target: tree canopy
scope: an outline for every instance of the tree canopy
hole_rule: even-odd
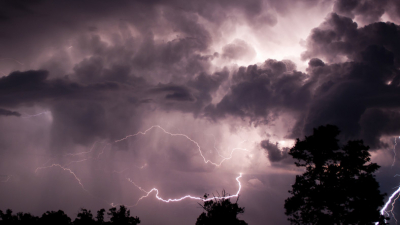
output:
[[[237,218],[238,215],[244,213],[244,208],[238,206],[237,201],[233,204],[228,198],[224,199],[214,198],[215,200],[205,201],[203,205],[200,204],[204,211],[201,215],[197,218],[196,225],[219,225],[223,224],[236,225],[247,225],[246,222]],[[225,197],[226,195],[224,190],[221,196]],[[209,196],[205,193],[204,197],[206,200]]]
[[[110,208],[108,213],[107,213],[110,217],[110,221],[106,222],[104,221],[104,217],[105,209],[101,209],[97,212],[96,221],[93,217],[91,211],[86,209],[82,208],[77,215],[77,217],[72,223],[70,217],[61,210],[57,211],[48,211],[39,218],[28,213],[23,213],[21,212],[13,215],[12,210],[8,209],[4,214],[0,209],[0,225],[33,225],[37,224],[44,225],[50,224],[65,225],[128,225],[136,225],[140,223],[140,219],[138,217],[134,217],[130,216],[130,211],[126,207],[122,205],[117,209],[116,207]]]
[[[340,132],[337,126],[330,125],[317,127],[311,136],[306,136],[304,140],[297,139],[295,146],[289,150],[289,154],[295,159],[297,159],[296,166],[305,168],[305,172],[301,175],[297,175],[294,184],[289,192],[292,196],[285,200],[285,213],[291,223],[296,225],[307,224],[319,225],[342,224],[357,224],[359,225],[380,223],[378,224],[385,224],[384,217],[380,215],[378,208],[383,205],[384,195],[380,193],[378,182],[375,179],[374,172],[380,167],[375,163],[370,163],[369,147],[364,145],[362,140],[358,140],[348,141],[345,145],[341,145],[337,138]]]

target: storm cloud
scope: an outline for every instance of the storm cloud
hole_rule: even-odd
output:
[[[243,219],[250,224],[288,224],[283,212],[283,203],[297,170],[288,152],[297,139],[311,134],[313,128],[328,124],[337,125],[341,131],[341,140],[361,139],[372,148],[373,159],[382,164],[382,172],[379,176],[383,192],[391,192],[388,169],[398,157],[392,158],[396,139],[400,133],[400,5],[396,0],[375,1],[353,0],[277,1],[273,0],[161,1],[38,1],[1,1],[0,9],[0,174],[8,180],[0,183],[2,200],[0,209],[11,208],[39,214],[45,211],[62,209],[71,214],[81,207],[96,209],[109,207],[109,203],[134,205],[143,193],[130,180],[145,190],[157,187],[162,198],[177,198],[187,194],[199,196],[225,188],[230,193],[236,193],[238,185],[235,179],[242,172],[240,205],[247,208]],[[145,224],[193,224],[200,213],[195,200],[164,205],[151,195],[133,209]],[[54,164],[71,169],[82,181],[82,186],[70,175]],[[161,212],[159,218],[154,217],[154,210]],[[395,163],[392,172],[400,167]]]

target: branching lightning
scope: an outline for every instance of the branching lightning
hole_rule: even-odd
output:
[[[49,113],[51,111],[46,111],[32,115],[30,115],[22,116],[22,118],[28,118],[35,117]]]
[[[13,58],[1,58],[0,61],[4,61],[9,60],[13,61],[21,65],[25,65],[23,63]]]
[[[195,141],[188,136],[184,134],[178,133],[173,133],[169,132],[157,124],[144,131],[139,132],[135,134],[129,135],[121,139],[114,141],[114,143],[120,142],[132,137],[140,135],[145,135],[151,130],[156,128],[162,130],[166,134],[173,136],[179,136],[185,138],[191,142],[196,145],[201,157],[202,157],[205,164],[211,164],[218,167],[225,161],[233,157],[233,152],[239,150],[248,151],[247,149],[241,148],[233,148],[228,158],[221,155],[215,147],[215,142],[214,144],[214,148],[223,159],[218,163],[213,162],[205,158],[198,142]],[[148,197],[151,193],[155,192],[157,194],[155,196],[157,200],[167,203],[170,202],[176,202],[181,201],[185,199],[191,199],[195,200],[208,201],[216,198],[219,199],[226,199],[236,197],[238,197],[242,187],[239,180],[242,176],[242,172],[236,179],[239,186],[236,194],[222,197],[215,197],[206,199],[190,195],[186,195],[182,197],[174,199],[165,199],[159,196],[160,191],[156,188],[151,189],[150,191],[146,191],[128,178],[126,179],[141,191],[145,193],[145,195],[141,196],[133,206],[127,206],[132,207],[137,205],[141,200]],[[97,155],[97,157],[87,157],[82,159],[69,162],[63,166],[60,164],[54,163],[49,166],[44,166],[49,162],[47,162],[41,167],[36,168],[35,173],[37,173],[41,170],[46,169],[57,167],[61,169],[70,173],[75,179],[84,191],[88,193],[93,196],[84,186],[80,178],[69,168],[66,166],[76,163],[84,162],[90,159],[98,159],[100,155],[104,153],[105,148],[111,144],[105,144],[102,149]],[[94,152],[95,147],[98,142],[95,142],[91,148],[87,151],[76,153],[69,153],[64,155],[65,157],[70,156],[85,156],[90,153]],[[120,171],[113,171],[113,173],[121,173],[127,170],[127,168]],[[136,166],[137,168],[142,169],[147,166],[146,162],[144,165],[140,167]],[[115,206],[116,204],[110,202],[110,205]]]
[[[392,215],[393,216],[394,216],[393,211],[394,209],[394,205],[395,201],[400,197],[398,196],[400,192],[400,187],[398,187],[398,189],[394,192],[392,194],[389,198],[387,202],[385,203],[384,207],[380,210],[380,214],[382,215],[386,214],[389,215],[389,214],[386,210],[390,203],[393,202],[392,205],[391,211],[390,209],[389,211]],[[396,218],[394,217],[394,218],[396,221],[397,222]],[[378,223],[379,222],[375,223],[377,225]],[[392,200],[395,199],[394,201]]]
[[[96,146],[97,142],[95,142],[92,146],[89,151],[82,152],[76,153],[69,153],[63,155],[65,156],[75,156],[87,154],[93,151],[94,147]]]
[[[397,225],[397,220],[393,213],[394,209],[394,205],[397,200],[399,199],[400,195],[400,187],[397,187],[396,191],[391,194],[391,195],[381,210],[380,209],[380,214],[382,215],[387,214],[388,216],[390,211],[390,213],[396,222]],[[395,162],[396,154],[395,149],[397,144],[396,137],[394,140],[394,148],[393,146],[394,157],[392,165],[392,168]],[[391,206],[392,206],[390,210],[387,211],[387,209],[390,203],[392,203]],[[396,174],[395,177],[399,175],[397,174]],[[379,223],[377,221],[376,225]],[[400,136],[398,137],[399,139],[400,137]]]
[[[148,197],[152,192],[156,192],[156,196],[155,197],[159,200],[167,203],[172,202],[176,202],[181,201],[185,199],[189,199],[205,201],[209,201],[215,199],[227,199],[231,198],[238,197],[241,189],[241,184],[239,180],[242,176],[242,173],[240,173],[240,174],[237,178],[236,176],[236,180],[238,183],[238,190],[236,194],[234,195],[225,196],[221,197],[217,197],[207,198],[197,197],[189,195],[184,196],[180,198],[174,199],[164,199],[159,196],[159,190],[156,188],[151,189],[150,191],[146,191],[142,188],[136,184],[130,179],[128,178],[127,180],[135,186],[141,191],[146,193],[147,194],[141,197],[140,197],[134,206],[135,206],[143,199]]]
[[[393,151],[394,155],[393,159],[392,168],[394,166],[396,158],[396,153],[395,148],[396,150],[397,141],[396,140],[397,138],[394,139],[394,144]],[[400,139],[400,136],[399,137]]]
[[[75,180],[77,180],[77,181],[84,191],[88,192],[90,195],[90,192],[86,189],[85,188],[81,181],[78,177],[71,169],[64,167],[59,164],[52,164],[52,165],[45,167],[40,167],[36,168],[35,173],[36,173],[41,170],[44,169],[52,168],[54,167],[58,167],[65,171],[67,171],[74,176]]]
[[[203,158],[203,160],[206,164],[209,163],[218,167],[221,166],[222,163],[228,159],[231,159],[233,155],[233,152],[237,150],[248,151],[247,149],[240,148],[236,148],[232,149],[232,150],[229,157],[224,157],[220,155],[223,158],[220,163],[215,163],[210,160],[206,159],[202,152],[200,145],[195,141],[186,135],[185,134],[177,133],[172,133],[165,130],[165,129],[158,125],[154,125],[142,132],[143,131],[141,131],[131,135],[129,135],[121,139],[114,141],[116,142],[120,142],[132,137],[134,137],[140,135],[146,135],[146,133],[155,128],[157,128],[161,130],[165,133],[172,136],[179,136],[184,137],[196,145],[201,157]]]

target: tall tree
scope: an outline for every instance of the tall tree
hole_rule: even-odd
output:
[[[235,203],[231,203],[230,199],[222,199],[214,198],[214,200],[206,201],[201,206],[205,211],[197,218],[196,225],[219,225],[223,224],[236,225],[247,225],[246,222],[237,218],[238,215],[244,213],[244,208],[238,206],[237,201]],[[226,196],[225,191],[223,191],[222,194],[223,197]],[[207,199],[208,195],[206,193],[203,198]]]
[[[292,190],[288,192],[293,195],[285,201],[286,214],[291,224],[299,225],[306,224],[320,225],[341,224],[356,224],[360,225],[376,223],[385,224],[384,217],[380,215],[378,208],[383,205],[384,195],[380,193],[378,183],[375,179],[374,172],[380,167],[375,163],[370,163],[370,155],[368,151],[369,147],[364,145],[362,140],[348,141],[346,145],[341,146],[337,137],[340,132],[337,126],[327,125],[314,129],[313,135],[306,137],[301,142],[298,138],[295,145],[288,153],[298,160],[295,163],[297,167],[305,167],[305,171],[303,175],[297,175]]]

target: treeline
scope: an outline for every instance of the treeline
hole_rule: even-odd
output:
[[[110,221],[105,221],[106,209],[99,209],[95,217],[90,210],[81,208],[76,218],[73,222],[62,210],[56,211],[48,211],[39,218],[28,213],[24,213],[20,212],[15,215],[9,208],[4,214],[0,209],[0,225],[79,225],[135,225],[141,222],[139,218],[130,215],[130,211],[123,205],[118,209],[114,207],[109,209],[107,213]],[[238,198],[234,204],[228,198],[215,198],[200,204],[200,205],[204,210],[197,219],[195,225],[220,225],[224,224],[235,225],[247,225],[247,223],[239,219],[237,215],[244,213],[244,208],[238,206]],[[224,190],[222,193],[222,197],[226,197],[227,195]],[[208,195],[206,193],[203,198],[208,199]]]
[[[116,207],[110,208],[107,214],[110,218],[110,221],[105,221],[105,217],[106,209],[100,209],[97,213],[95,217],[90,210],[84,209],[82,208],[77,215],[77,217],[73,222],[70,217],[61,210],[57,211],[48,211],[40,217],[34,216],[29,213],[24,213],[20,212],[15,214],[9,209],[4,212],[0,210],[0,225],[45,225],[49,224],[56,225],[54,224],[61,225],[106,225],[110,224],[121,225],[135,225],[140,223],[140,219],[138,217],[134,217],[130,215],[130,211],[124,206],[120,206],[118,210]]]

